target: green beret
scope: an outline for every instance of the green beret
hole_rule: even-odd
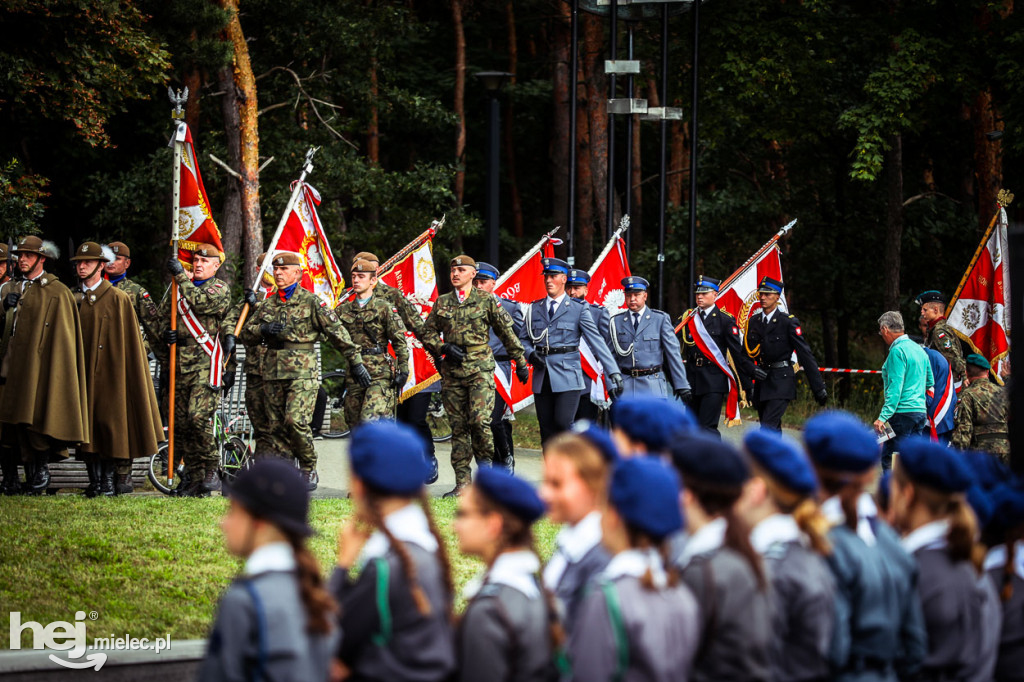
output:
[[[992,369],[990,363],[981,354],[973,353],[966,356],[965,361],[968,364],[976,366],[988,370]]]

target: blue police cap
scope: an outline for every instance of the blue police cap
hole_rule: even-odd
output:
[[[634,458],[621,461],[613,468],[609,489],[609,501],[621,517],[631,526],[649,535],[656,540],[660,540],[684,527],[679,497],[681,487],[676,473],[658,458]]]
[[[989,526],[993,518],[995,509],[988,492],[978,485],[972,485],[967,491],[967,500],[978,520],[979,528],[983,529]]]
[[[697,428],[697,423],[691,412],[681,403],[661,396],[641,394],[618,399],[611,405],[610,418],[613,427],[621,429],[630,439],[641,442],[652,452],[663,452],[678,433]]]
[[[822,468],[841,472],[860,473],[866,471],[879,462],[881,453],[876,437],[870,428],[850,413],[836,410],[819,413],[806,422],[804,432],[804,441],[812,461]]]
[[[899,459],[899,466],[913,482],[947,493],[956,493],[965,492],[974,482],[973,472],[959,451],[954,450],[925,436],[908,436],[901,439],[898,445]]]
[[[386,494],[409,495],[417,493],[423,486],[430,473],[424,443],[418,433],[406,425],[386,420],[379,420],[362,424],[352,432],[350,447],[351,470],[369,486]]]
[[[785,285],[780,281],[770,277],[766,276],[761,279],[758,289],[758,293],[778,294],[782,294]]]
[[[636,276],[630,276],[622,279],[620,283],[623,287],[625,292],[634,292],[647,291],[650,285],[646,279]]]
[[[669,448],[673,462],[685,479],[693,479],[723,487],[733,488],[741,486],[750,478],[750,472],[747,463],[737,449],[720,438],[703,430],[694,430],[676,438]]]
[[[542,258],[541,261],[543,268],[543,274],[563,274],[568,275],[570,269],[568,263],[564,260],[552,257],[547,258]]]
[[[609,464],[613,464],[619,460],[620,456],[617,448],[608,431],[596,424],[585,420],[581,420],[574,423],[572,427],[572,431],[590,442],[593,446],[597,448],[605,462]]]
[[[944,298],[941,292],[937,290],[929,290],[921,293],[915,298],[914,303],[919,306],[930,302],[944,303]]]
[[[891,470],[885,470],[879,478],[876,494],[878,505],[883,511],[888,511],[890,506],[891,492],[891,482],[892,474]]]
[[[717,293],[721,284],[721,280],[712,278],[704,275],[699,275],[695,286],[695,293],[704,293],[712,291]]]
[[[545,505],[534,488],[527,482],[510,474],[505,469],[489,466],[483,466],[478,469],[475,481],[475,485],[485,496],[507,509],[513,514],[529,524],[540,518],[545,513]]]
[[[487,263],[478,261],[476,264],[477,272],[474,277],[474,279],[489,279],[496,280],[500,274],[496,267]]]
[[[588,284],[591,278],[587,271],[580,269],[572,268],[568,272],[567,284],[574,285],[581,285]]]
[[[784,487],[800,495],[809,496],[817,490],[817,480],[812,466],[800,447],[796,442],[784,436],[779,432],[767,429],[750,430],[744,440],[744,446],[751,457],[764,471]]]

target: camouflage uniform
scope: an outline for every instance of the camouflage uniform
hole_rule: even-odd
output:
[[[358,349],[334,312],[328,308],[313,294],[296,285],[290,298],[285,299],[286,291],[280,291],[258,304],[244,326],[239,339],[249,348],[261,345],[265,348],[262,360],[263,390],[268,426],[267,451],[257,448],[256,456],[289,455],[297,458],[301,469],[307,472],[315,471],[316,459],[310,424],[318,390],[317,359],[314,344],[319,340],[326,340],[339,349],[352,365],[363,363]],[[283,331],[276,337],[265,339],[260,332],[261,325],[276,323],[284,325]]]
[[[422,340],[424,331],[424,321],[415,305],[400,290],[379,280],[374,293],[387,301],[398,315],[406,330],[410,331],[418,339]]]
[[[245,392],[244,397],[246,414],[250,422],[257,450],[269,450],[268,434],[269,426],[264,394],[263,369],[263,359],[267,349],[263,344],[257,345],[245,345],[245,359],[243,365],[243,371],[245,375]],[[221,329],[221,338],[228,334],[233,334],[245,302],[241,302],[236,304],[225,319]],[[226,372],[236,371],[236,362],[233,356]]]
[[[146,353],[152,352],[162,364],[168,360],[168,354],[163,346],[158,344],[156,348],[151,348],[150,341],[158,341],[163,330],[164,322],[156,306],[147,290],[139,284],[124,276],[117,281],[110,281],[114,286],[128,295],[143,331],[143,340]]]
[[[494,296],[472,287],[461,305],[455,291],[439,296],[424,325],[424,345],[436,356],[440,356],[442,343],[455,344],[465,349],[467,355],[460,365],[447,359],[439,365],[443,383],[442,398],[452,432],[452,465],[455,471],[457,487],[470,482],[470,461],[475,453],[478,464],[489,464],[493,451],[493,439],[489,424],[495,398],[494,357],[488,342],[492,328],[518,366],[525,361],[522,345],[513,330],[513,320]]]
[[[954,382],[961,382],[965,375],[966,366],[959,339],[951,329],[946,319],[942,317],[937,320],[934,325],[930,328],[924,344],[927,348],[931,348],[941,353],[949,362],[952,372]]]
[[[953,446],[962,449],[973,449],[982,450],[998,456],[1005,462],[1009,461],[1010,448],[1008,432],[1008,396],[1007,389],[994,383],[986,376],[971,379],[970,385],[960,392],[955,415],[955,426],[951,440]]]
[[[372,384],[365,389],[355,381],[347,382],[344,408],[346,423],[351,428],[363,422],[378,418],[394,418],[396,389],[393,383],[397,371],[403,373],[407,371],[409,354],[405,338],[405,328],[395,309],[383,298],[375,292],[362,307],[356,300],[345,301],[335,310],[353,342],[358,346],[365,365],[372,379]],[[397,355],[394,360],[387,350],[388,340]]]

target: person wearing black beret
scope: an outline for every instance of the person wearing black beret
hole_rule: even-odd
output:
[[[464,682],[489,681],[542,681],[555,678],[553,652],[563,644],[564,633],[559,623],[553,595],[542,586],[539,575],[541,564],[534,548],[532,525],[543,516],[546,507],[531,485],[498,467],[480,467],[475,480],[460,498],[454,526],[461,553],[482,559],[486,565],[484,573],[470,581],[464,591],[467,603],[457,636],[459,679]]]
[[[750,538],[753,548],[762,556],[772,590],[772,679],[778,681],[827,680],[830,673],[829,655],[835,620],[835,582],[826,560],[832,549],[826,537],[828,526],[816,502],[817,480],[810,462],[798,444],[773,429],[750,430],[744,440],[744,448],[751,462],[752,475],[737,506],[737,512],[752,529]]]
[[[574,629],[570,634],[569,651],[573,680],[649,680],[663,682],[694,680],[689,674],[701,641],[700,616],[694,595],[679,579],[666,560],[667,538],[684,526],[679,503],[680,484],[676,473],[658,458],[634,458],[619,462],[612,472],[606,508],[602,516],[602,543],[613,557],[584,597]]]
[[[676,439],[670,446],[672,460],[683,480],[682,506],[685,512],[689,537],[678,556],[673,559],[682,579],[697,597],[702,620],[702,646],[691,676],[692,680],[711,682],[715,680],[771,680],[770,660],[772,641],[771,607],[767,580],[761,559],[751,546],[749,525],[736,513],[736,505],[750,476],[748,464],[734,447],[706,430],[697,430]]]
[[[903,548],[895,531],[879,517],[874,502],[865,489],[873,479],[880,465],[881,451],[872,429],[848,412],[830,411],[812,417],[805,424],[804,443],[815,468],[821,488],[821,508],[831,527],[827,536],[832,548],[829,565],[836,582],[836,618],[832,652],[832,679],[844,682],[894,682],[898,679],[914,679],[926,654],[927,639],[919,597],[916,591],[917,565]]]
[[[904,533],[903,546],[916,560],[919,570],[917,589],[921,600],[928,641],[928,653],[922,665],[921,676],[925,679],[991,679],[996,662],[1001,621],[995,586],[981,571],[982,554],[976,550],[977,520],[967,500],[967,492],[974,482],[973,471],[960,453],[925,437],[910,437],[902,439],[894,465],[891,492],[891,502],[896,526]]]
[[[431,515],[423,483],[432,471],[423,441],[411,427],[387,421],[368,422],[353,431],[350,444],[351,490],[355,513],[340,530],[336,566],[329,585],[341,609],[342,640],[336,655],[342,668],[348,671],[353,679],[441,681],[450,679],[456,668],[452,623],[453,583],[446,548]],[[358,578],[349,574],[351,568],[359,568]]]
[[[224,492],[231,500],[221,524],[228,552],[245,560],[244,572],[228,588],[221,598],[196,680],[203,682],[244,679],[326,681],[329,675],[331,655],[338,638],[335,617],[336,606],[323,583],[318,563],[306,545],[306,538],[315,533],[308,523],[309,495],[303,477],[292,464],[281,459],[258,460],[251,468],[242,471]]]

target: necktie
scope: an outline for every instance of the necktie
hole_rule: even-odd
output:
[[[767,314],[763,314],[762,316],[764,325],[765,324],[767,324],[769,320],[769,318]]]
[[[707,313],[705,310],[701,310],[700,314],[702,321],[706,321]]]
[[[549,320],[553,318],[554,317],[557,305],[557,301],[553,300],[552,300],[550,305],[549,314]]]
[[[632,312],[633,318],[633,327],[635,331],[638,327],[639,319],[639,314],[635,312],[633,314]]]

